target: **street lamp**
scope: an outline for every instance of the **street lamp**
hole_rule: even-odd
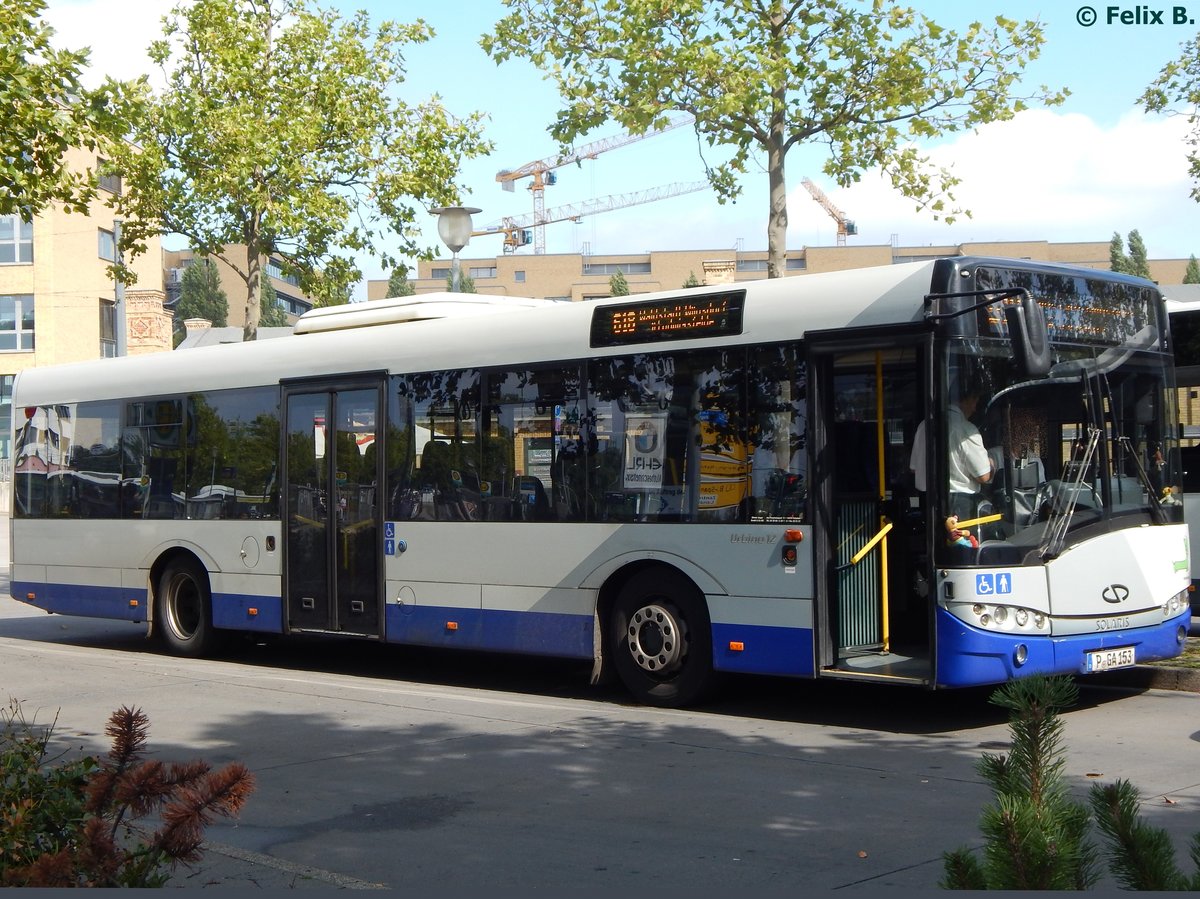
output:
[[[438,215],[438,232],[441,239],[452,252],[452,292],[458,292],[460,287],[460,273],[458,253],[468,244],[473,228],[471,215],[481,212],[481,208],[458,206],[432,208],[429,212]]]

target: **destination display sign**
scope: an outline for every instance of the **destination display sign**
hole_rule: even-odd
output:
[[[744,291],[726,293],[609,305],[596,306],[592,316],[590,340],[591,347],[608,347],[651,342],[672,341],[737,335],[743,332]]]
[[[1056,274],[978,266],[975,271],[975,286],[980,289],[1020,287],[1029,290],[1045,312],[1048,334],[1053,342],[1166,349],[1161,345],[1164,323],[1159,321],[1159,296],[1150,288],[1133,284],[1093,279],[1081,275],[1067,276]],[[980,332],[1000,336],[1007,334],[1007,327],[999,305],[980,310]]]

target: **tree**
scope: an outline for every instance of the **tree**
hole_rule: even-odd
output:
[[[701,282],[697,278],[694,271],[690,271],[688,277],[682,285],[682,288],[687,289],[693,288],[701,286]]]
[[[1193,834],[1191,855],[1197,870],[1189,876],[1179,869],[1170,835],[1163,829],[1154,827],[1140,819],[1140,801],[1136,788],[1127,780],[1119,779],[1112,784],[1094,784],[1089,795],[1089,801],[1097,824],[1104,838],[1111,871],[1122,888],[1140,891],[1200,891],[1200,832]]]
[[[262,312],[259,323],[260,327],[285,327],[289,325],[287,315],[282,305],[279,301],[277,292],[264,271],[261,275],[261,283],[260,287],[261,293],[260,301]]]
[[[993,694],[991,701],[1010,710],[1011,753],[997,756],[985,754],[977,768],[994,790],[994,803],[985,809],[980,826],[985,838],[982,862],[965,848],[945,853],[943,887],[951,889],[1080,890],[1093,886],[1098,879],[1098,858],[1104,857],[1113,876],[1125,890],[1200,891],[1200,831],[1191,837],[1191,855],[1198,871],[1189,876],[1179,869],[1169,833],[1140,821],[1138,791],[1126,780],[1091,785],[1087,806],[1071,799],[1063,775],[1063,726],[1058,713],[1076,702],[1079,693],[1071,678],[1034,676],[1006,683]],[[1090,823],[1094,820],[1105,842],[1100,856],[1089,839]]]
[[[1128,241],[1129,253],[1125,253],[1125,244],[1120,234],[1115,231],[1110,242],[1110,267],[1113,272],[1128,274],[1147,279],[1151,278],[1148,263],[1148,253],[1144,242],[1138,230],[1134,229],[1128,233]]]
[[[459,275],[459,282],[457,291],[455,291],[453,270],[451,269],[447,275],[447,291],[451,292],[468,293],[473,294],[477,293],[474,281],[470,274],[460,270]]]
[[[1038,677],[1012,680],[994,693],[991,702],[1010,710],[1011,752],[1007,755],[985,755],[976,768],[994,791],[994,802],[984,810],[980,826],[986,840],[981,863],[965,848],[944,854],[946,876],[941,886],[952,889],[1073,890],[1089,889],[1097,879],[1095,848],[1088,839],[1090,816],[1083,804],[1072,801],[1062,774],[1064,764],[1062,743],[1063,725],[1057,712],[1074,704],[1079,693],[1071,679]]]
[[[4,110],[0,139],[0,216],[15,213],[32,216],[51,203],[62,203],[68,211],[86,212],[89,202],[96,198],[97,172],[89,169],[81,172],[68,168],[66,152],[79,146],[109,157],[113,145],[121,143],[145,93],[145,81],[121,82],[108,78],[99,89],[85,89],[80,79],[89,57],[88,50],[75,51],[56,49],[51,45],[53,30],[38,18],[46,8],[45,0],[6,0],[0,19],[0,44],[6,51],[0,55],[0,109]]]
[[[755,154],[764,155],[769,184],[768,275],[784,277],[787,220],[785,157],[794,146],[822,140],[830,152],[823,171],[844,187],[860,179],[864,171],[878,166],[904,195],[951,223],[961,210],[949,208],[957,180],[945,169],[933,170],[914,144],[1014,116],[1030,99],[1057,105],[1066,95],[1043,87],[1027,98],[1015,95],[1016,81],[1026,64],[1038,56],[1044,40],[1040,24],[997,18],[993,28],[974,23],[961,35],[943,28],[921,14],[885,0],[876,0],[865,9],[844,0],[686,0],[582,4],[574,0],[503,0],[510,11],[480,43],[497,62],[522,56],[545,70],[558,87],[563,104],[549,132],[565,145],[612,120],[636,135],[666,124],[673,111],[692,115],[697,133],[711,146],[731,149],[729,161],[705,169],[722,203],[738,195],[737,179]]]
[[[389,278],[387,292],[387,297],[401,297],[414,295],[415,289],[412,284],[408,281],[408,267],[403,264],[399,264],[393,271]]]
[[[1195,184],[1190,195],[1200,203],[1200,111],[1200,35],[1181,45],[1182,53],[1178,60],[1167,63],[1139,100],[1147,110],[1153,112],[1169,111],[1173,114],[1186,115],[1191,129],[1184,143],[1193,149],[1188,153],[1189,172]],[[1182,109],[1171,109],[1178,104]]]
[[[1128,238],[1130,273],[1146,279],[1151,278],[1148,262],[1148,254],[1144,241],[1136,228],[1129,233]]]
[[[1113,272],[1131,274],[1133,273],[1133,266],[1131,260],[1125,253],[1123,237],[1115,231],[1110,242],[1110,268]]]
[[[386,21],[372,33],[365,11],[346,19],[307,0],[199,0],[178,6],[165,20],[164,37],[149,48],[168,81],[166,91],[151,102],[133,134],[142,151],[121,153],[118,161],[126,179],[120,208],[134,219],[122,231],[123,250],[132,255],[144,250],[146,237],[161,230],[185,235],[198,252],[223,258],[246,283],[245,339],[254,339],[261,316],[261,274],[264,259],[274,256],[320,306],[338,301],[361,275],[353,260],[358,253],[377,254],[386,267],[394,263],[386,245],[415,256],[420,251],[417,218],[427,206],[459,202],[459,164],[489,148],[479,135],[481,115],[455,120],[435,96],[417,106],[394,97],[405,75],[404,47],[429,40],[433,33],[423,22],[407,25]],[[228,251],[229,246],[245,247],[246,256]]]
[[[195,318],[208,320],[215,327],[227,327],[228,307],[228,298],[221,286],[219,272],[215,263],[208,258],[198,257],[185,269],[181,282],[180,297],[175,307],[175,320],[180,323]]]
[[[112,713],[105,731],[113,745],[104,759],[48,760],[52,728],[38,730],[25,720],[16,700],[0,717],[0,828],[0,887],[163,887],[176,864],[199,861],[203,857],[204,831],[217,815],[234,818],[254,789],[254,776],[239,762],[215,771],[203,760],[170,764],[144,758],[148,734],[148,718],[141,710],[123,707]],[[157,829],[150,833],[141,821],[157,819]]]
[[[1200,266],[1195,255],[1191,255],[1187,268],[1186,268],[1182,283],[1187,284],[1200,284]]]
[[[610,291],[610,295],[615,297],[624,296],[628,296],[630,293],[628,282],[623,272],[619,268],[610,278],[609,283]]]

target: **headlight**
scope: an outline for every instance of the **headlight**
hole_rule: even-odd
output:
[[[949,612],[968,624],[994,631],[1015,633],[1020,632],[1034,633],[1045,628],[1047,624],[1046,614],[1021,607],[1013,606],[958,603],[950,603],[946,607]]]
[[[1184,609],[1189,604],[1188,590],[1184,590],[1174,596],[1162,605],[1162,610],[1164,617],[1172,617]]]

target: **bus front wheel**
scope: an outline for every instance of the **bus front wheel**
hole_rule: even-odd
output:
[[[204,656],[217,646],[217,637],[212,622],[211,594],[206,574],[200,566],[191,560],[179,559],[168,564],[160,579],[157,594],[156,629],[167,648],[174,654],[192,657]]]
[[[660,707],[681,707],[699,701],[711,685],[713,674],[710,624],[702,596],[693,584],[679,572],[661,569],[648,569],[633,576],[618,595],[612,615],[611,644],[616,670],[622,682],[639,702]]]

